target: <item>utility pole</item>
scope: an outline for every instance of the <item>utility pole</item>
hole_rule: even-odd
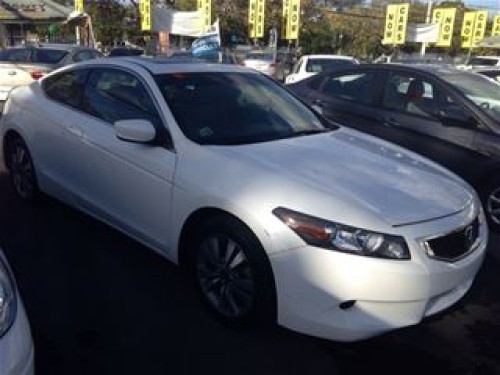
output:
[[[429,0],[427,10],[425,23],[428,24],[430,23],[431,14],[432,4],[432,0]],[[425,55],[426,47],[427,42],[422,42],[421,49],[421,56],[423,56]]]

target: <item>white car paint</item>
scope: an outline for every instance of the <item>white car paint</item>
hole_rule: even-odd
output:
[[[80,209],[137,239],[174,262],[179,262],[178,245],[181,231],[188,217],[198,210],[210,207],[225,211],[238,218],[248,226],[262,244],[271,265],[277,292],[277,323],[294,330],[339,341],[360,340],[393,329],[418,323],[424,317],[443,310],[461,298],[469,288],[485,254],[488,232],[477,195],[467,184],[443,168],[417,155],[389,143],[342,127],[332,132],[251,144],[226,146],[197,144],[186,137],[176,122],[152,77],[156,74],[205,71],[257,74],[241,67],[193,64],[162,64],[144,60],[120,60],[83,63],[80,67],[121,67],[135,72],[148,84],[161,112],[173,143],[172,149],[119,140],[111,126],[103,126],[102,121],[47,99],[38,82],[12,92],[0,124],[1,140],[8,131],[15,131],[23,137],[32,154],[40,188],[45,192]],[[403,237],[411,254],[411,260],[392,260],[354,255],[309,245],[271,212],[278,207],[283,207],[327,220]],[[438,260],[427,255],[425,240],[450,233],[467,225],[478,215],[480,219],[479,236],[473,251],[454,261]],[[357,302],[349,308],[339,308],[341,303],[352,300]]]
[[[16,314],[12,326],[3,335],[0,331],[0,374],[5,375],[34,375],[34,348],[31,336],[30,328],[20,296],[16,289],[13,278],[9,276],[11,284],[10,286],[15,290],[16,296]],[[4,293],[3,288],[7,287],[4,283],[8,276],[4,273],[4,269],[9,272],[5,256],[0,248],[0,261],[4,266],[0,265],[0,312],[4,307],[1,300]]]
[[[360,63],[354,58],[349,56],[337,55],[304,55],[297,61],[292,69],[292,72],[285,79],[285,84],[290,84],[298,82],[304,79],[308,78],[321,72],[321,66],[319,63],[316,70],[314,67],[315,62],[322,61],[326,60],[351,62],[355,64]]]

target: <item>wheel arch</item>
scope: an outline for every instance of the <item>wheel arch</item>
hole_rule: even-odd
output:
[[[226,210],[215,207],[201,207],[191,213],[184,222],[178,238],[178,247],[177,245],[178,252],[177,257],[179,265],[184,269],[189,263],[189,246],[194,237],[194,234],[198,225],[202,222],[216,216],[225,216],[234,220],[249,230],[259,241],[264,248],[264,245],[259,237],[252,228],[236,215]]]

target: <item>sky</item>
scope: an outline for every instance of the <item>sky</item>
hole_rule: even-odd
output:
[[[465,0],[466,5],[471,7],[475,7],[487,10],[496,13],[500,13],[500,1],[498,0]]]

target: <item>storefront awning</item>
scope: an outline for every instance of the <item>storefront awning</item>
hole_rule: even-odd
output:
[[[67,19],[70,13],[74,10],[73,8],[64,6],[50,0],[0,0],[0,23],[16,23],[25,21],[32,22],[42,21],[51,22],[63,21]]]

